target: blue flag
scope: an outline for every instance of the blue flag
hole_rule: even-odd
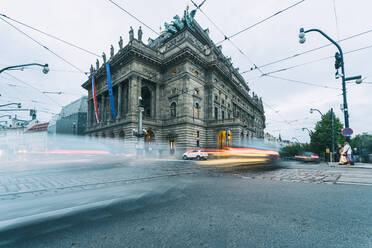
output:
[[[110,103],[112,115],[113,119],[116,120],[116,113],[115,109],[114,98],[112,86],[111,80],[110,65],[107,61],[106,65],[107,79],[108,90],[110,99]]]

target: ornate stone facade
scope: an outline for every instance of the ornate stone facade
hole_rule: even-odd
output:
[[[94,112],[91,78],[82,85],[88,92],[88,114],[86,134],[93,137],[108,137],[126,140],[138,140],[132,134],[132,129],[137,129],[138,119],[138,97],[142,96],[144,105],[143,126],[148,132],[148,136],[144,139],[153,143],[164,143],[178,152],[182,152],[186,149],[198,147],[205,148],[214,148],[224,146],[238,146],[242,140],[254,137],[262,138],[264,134],[265,122],[264,111],[261,98],[249,93],[250,89],[244,79],[208,36],[208,31],[201,28],[194,19],[192,28],[186,25],[176,33],[164,33],[155,40],[149,39],[149,44],[145,44],[141,41],[132,37],[128,44],[110,58],[111,75],[117,116],[116,120],[112,120],[107,84],[105,64],[93,71],[95,79],[98,107],[101,123],[97,124]]]

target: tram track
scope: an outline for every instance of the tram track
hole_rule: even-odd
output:
[[[75,189],[87,190],[92,189],[104,187],[108,186],[123,185],[131,183],[136,183],[147,182],[153,180],[170,177],[174,177],[184,175],[188,175],[200,173],[200,169],[186,169],[184,170],[179,170],[174,173],[167,173],[144,177],[130,178],[113,179],[104,181],[96,182],[71,185],[55,187],[43,188],[45,189],[28,190],[16,192],[9,192],[0,194],[0,200],[3,200],[9,197],[14,197],[18,198],[24,195],[30,195],[46,193],[50,192],[63,191],[67,191],[67,190],[71,191]]]

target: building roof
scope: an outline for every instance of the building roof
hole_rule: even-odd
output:
[[[58,119],[69,116],[76,113],[87,113],[87,98],[88,97],[84,96],[80,98],[62,108],[62,109],[59,115]]]
[[[49,122],[46,123],[36,124],[27,130],[27,132],[32,132],[47,131],[47,130],[49,123]]]

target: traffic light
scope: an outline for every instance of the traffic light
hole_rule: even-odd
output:
[[[335,54],[335,69],[338,70],[341,66],[343,62],[341,56],[337,51]]]
[[[36,110],[30,110],[30,116],[32,116],[32,120],[36,119]]]

